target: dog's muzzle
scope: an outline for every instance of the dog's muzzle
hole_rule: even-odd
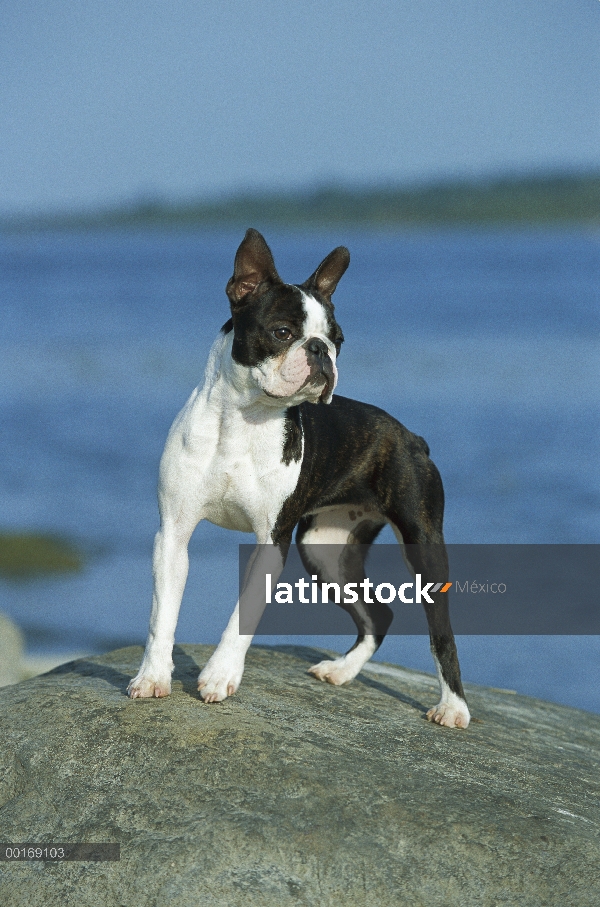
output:
[[[319,397],[319,401],[324,401],[330,396],[335,384],[335,372],[333,363],[329,354],[329,350],[326,343],[322,340],[316,337],[310,339],[303,345],[307,353],[307,358],[310,368],[310,375],[307,383],[317,383],[324,379],[324,386]]]

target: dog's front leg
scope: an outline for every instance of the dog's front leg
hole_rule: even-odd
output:
[[[241,595],[225,630],[215,651],[200,674],[198,680],[198,687],[204,702],[218,702],[234,694],[240,685],[244,670],[245,656],[266,605],[266,589],[265,580],[266,574],[270,574],[272,587],[276,583],[283,569],[290,539],[286,544],[259,543],[252,556],[248,565]],[[243,610],[242,626],[240,630],[240,605]]]
[[[129,697],[136,698],[163,697],[171,693],[171,674],[173,669],[172,652],[176,625],[189,567],[188,550],[189,532],[182,535],[177,526],[168,523],[161,527],[155,538],[153,560],[154,589],[149,631],[144,657],[139,671],[128,687]]]

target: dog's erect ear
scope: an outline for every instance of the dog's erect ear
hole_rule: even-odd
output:
[[[249,228],[237,251],[234,266],[234,274],[227,284],[226,291],[232,305],[237,305],[246,295],[255,293],[264,283],[281,283],[271,252],[262,235],[254,229]]]
[[[334,292],[339,281],[348,267],[350,260],[350,253],[346,247],[340,246],[333,250],[322,262],[313,274],[302,286],[309,291],[316,290],[328,300]]]

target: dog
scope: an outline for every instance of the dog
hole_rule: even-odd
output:
[[[248,586],[264,581],[266,568],[275,583],[282,571],[294,531],[304,565],[322,581],[357,579],[356,558],[340,559],[336,574],[314,543],[337,543],[364,552],[386,524],[390,524],[415,575],[419,570],[445,582],[449,572],[442,531],[444,496],[441,479],[425,441],[379,408],[336,395],[337,361],[344,338],[330,300],[351,259],[346,247],[334,248],[303,285],[286,285],[278,275],[270,249],[260,232],[249,228],[235,256],[234,272],[226,287],[231,313],[209,353],[203,384],[195,390],[171,427],[160,464],[158,489],[160,524],[153,551],[154,590],[148,639],[140,670],[127,689],[131,698],[164,697],[170,693],[175,628],[188,571],[187,543],[202,518],[222,527],[255,534],[258,545],[245,580]],[[425,604],[431,647],[441,689],[440,702],[426,713],[430,721],[449,727],[466,728],[470,721],[445,594],[436,593]],[[309,670],[317,679],[338,685],[350,682],[379,647],[392,618],[390,608],[370,602],[366,594],[350,609],[359,633],[355,644],[344,656],[318,663]],[[238,602],[218,646],[197,679],[202,700],[216,703],[234,694],[240,684],[252,635],[241,634]]]

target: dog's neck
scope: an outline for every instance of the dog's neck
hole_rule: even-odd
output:
[[[199,391],[200,395],[211,408],[219,409],[226,413],[238,412],[246,422],[255,424],[283,418],[291,403],[287,400],[279,400],[267,397],[252,379],[249,368],[240,365],[232,359],[233,330],[226,334],[219,333],[210,351],[205,371],[203,384]]]

